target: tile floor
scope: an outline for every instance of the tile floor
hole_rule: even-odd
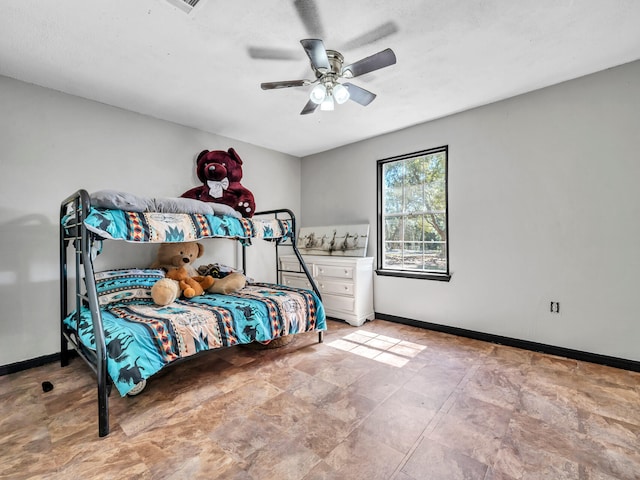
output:
[[[0,378],[0,479],[186,479],[299,480],[340,479],[451,480],[570,479],[591,480],[640,479],[640,374],[453,336],[378,320],[357,328],[331,320],[324,344],[317,344],[317,334],[298,335],[286,348],[261,351],[238,347],[209,353],[175,366],[151,380],[141,396],[120,399],[115,390],[110,402],[111,432],[107,438],[97,437],[97,407],[93,375],[79,358],[65,368],[52,364]],[[41,382],[52,381],[55,389],[44,394]]]

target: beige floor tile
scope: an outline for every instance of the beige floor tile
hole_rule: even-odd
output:
[[[389,479],[403,458],[403,454],[381,442],[376,438],[358,430],[352,433],[347,439],[336,447],[323,461],[344,479],[357,480],[384,480]]]
[[[491,465],[501,445],[502,439],[512,416],[512,411],[476,399],[472,397],[459,396],[448,412],[428,435],[429,439],[458,452],[475,459],[484,464]]]
[[[429,439],[423,439],[402,469],[402,472],[417,480],[454,480],[483,479],[487,470],[487,465],[480,462],[455,450],[449,448]]]
[[[401,452],[406,454],[418,440],[426,428],[436,415],[437,411],[426,406],[423,395],[404,389],[400,389],[376,408],[363,422],[360,427],[362,431]]]

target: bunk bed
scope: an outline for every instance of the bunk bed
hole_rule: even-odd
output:
[[[140,393],[149,378],[170,365],[206,351],[256,342],[265,344],[276,339],[303,332],[318,332],[318,342],[323,342],[326,320],[319,291],[296,246],[294,213],[286,209],[257,212],[250,220],[220,206],[189,199],[148,199],[109,190],[108,202],[100,192],[91,195],[85,190],[79,190],[62,201],[60,211],[60,292],[61,366],[68,365],[71,346],[96,374],[97,384],[99,437],[109,434],[109,414],[108,401],[113,385],[122,396]],[[150,297],[150,288],[165,272],[137,266],[127,269],[94,272],[94,262],[105,240],[122,240],[135,243],[158,243],[196,241],[207,238],[227,238],[239,241],[242,246],[242,269],[246,271],[246,249],[254,239],[264,239],[274,244],[278,275],[278,247],[286,244],[293,250],[313,289],[308,290],[267,283],[250,282],[242,289],[228,295],[208,293],[188,300],[180,299],[167,306],[156,306]]]

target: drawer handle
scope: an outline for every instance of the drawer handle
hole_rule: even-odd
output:
[[[348,276],[349,272],[346,268],[344,272],[346,276],[347,274]]]
[[[347,292],[349,289],[349,287],[348,286],[344,286],[344,288]]]

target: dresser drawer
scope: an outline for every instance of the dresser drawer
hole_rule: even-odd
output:
[[[324,305],[328,315],[332,316],[332,311],[349,312],[353,312],[355,305],[355,299],[352,297],[344,297],[332,295],[323,295],[322,300],[323,305]]]
[[[299,263],[296,258],[296,260],[290,260],[282,261],[281,259],[281,266],[282,270],[290,271],[295,272],[303,272]]]
[[[282,281],[284,285],[296,288],[312,289],[312,287],[305,275],[287,274],[282,274]]]
[[[352,279],[354,275],[354,271],[353,267],[349,266],[344,266],[322,265],[321,264],[316,266],[317,274],[318,277],[326,277],[347,278]]]
[[[323,278],[319,278],[318,282],[321,293],[336,294],[342,295],[353,296],[354,292],[354,283],[333,281],[327,280]]]

